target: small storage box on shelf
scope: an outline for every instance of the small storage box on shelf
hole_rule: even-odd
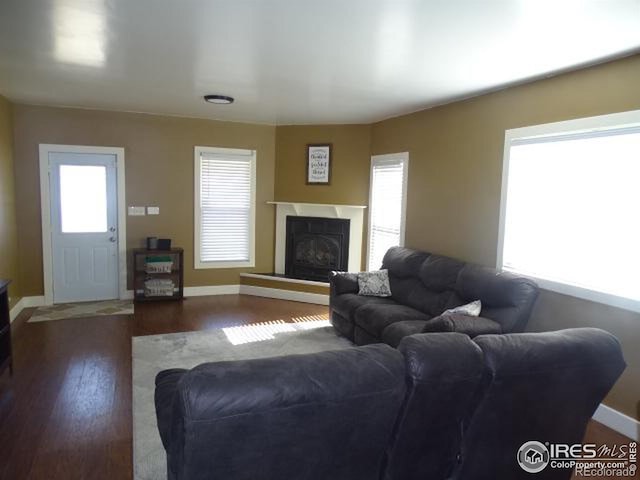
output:
[[[134,299],[138,301],[179,300],[183,298],[183,248],[174,248],[167,250],[133,249],[133,267]]]

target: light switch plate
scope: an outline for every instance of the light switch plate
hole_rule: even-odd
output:
[[[155,206],[148,206],[147,209],[147,215],[159,215],[159,207]]]
[[[129,206],[128,209],[128,215],[131,216],[144,216],[145,214],[145,207],[133,206]]]

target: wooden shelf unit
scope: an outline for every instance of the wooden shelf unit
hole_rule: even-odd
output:
[[[173,248],[169,250],[151,249],[140,248],[133,250],[133,278],[134,300],[137,302],[170,300],[179,300],[183,299],[184,284],[184,252],[182,248]],[[153,279],[171,279],[174,283],[174,294],[171,296],[155,295],[146,295],[145,290],[145,281]],[[173,264],[171,272],[157,273],[148,273],[146,269],[147,257],[171,257]]]

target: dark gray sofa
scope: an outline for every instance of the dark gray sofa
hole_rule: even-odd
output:
[[[204,364],[189,370],[168,370],[157,374],[155,400],[159,431],[167,454],[168,480],[280,480],[443,480],[526,479],[532,476],[519,468],[515,453],[525,441],[534,440],[573,444],[579,442],[595,409],[625,368],[619,343],[611,334],[595,329],[578,329],[536,334],[483,335],[473,339],[458,333],[417,334],[403,339],[397,349],[381,344],[313,354]],[[569,480],[573,469],[546,469],[539,478]]]
[[[489,268],[463,262],[447,257],[401,247],[393,247],[385,255],[382,268],[388,270],[392,296],[387,298],[358,295],[357,273],[332,272],[330,279],[330,319],[337,331],[359,345],[383,342],[395,347],[406,336],[418,333],[439,332],[455,332],[464,333],[472,337],[483,334],[523,332],[538,294],[538,287],[533,281]],[[482,300],[482,310],[479,318],[458,314],[441,315],[446,310],[475,300]]]

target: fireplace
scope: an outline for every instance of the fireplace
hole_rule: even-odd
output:
[[[295,216],[286,216],[286,225],[285,276],[307,280],[327,282],[329,271],[336,270],[348,271],[350,224],[350,219]]]

